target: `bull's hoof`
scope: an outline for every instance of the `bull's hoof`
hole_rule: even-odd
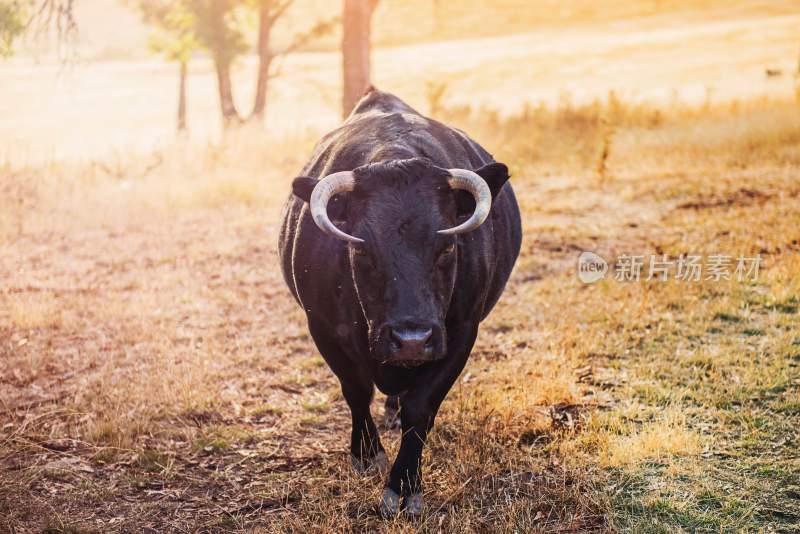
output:
[[[404,509],[405,513],[411,516],[418,516],[422,514],[423,508],[423,500],[422,493],[416,493],[409,496],[405,497],[404,502]]]
[[[401,510],[407,515],[413,517],[421,515],[423,510],[423,500],[422,493],[417,493],[404,497],[401,504],[401,497],[390,488],[385,488],[382,495],[379,507],[381,516],[385,518],[396,517]]]
[[[382,517],[387,518],[395,517],[399,513],[401,500],[400,496],[391,489],[387,487],[384,490],[380,501],[379,510]]]
[[[351,455],[352,467],[355,472],[360,475],[369,475],[375,473],[384,474],[389,469],[389,461],[384,451],[379,451],[376,455],[370,458],[359,459]]]

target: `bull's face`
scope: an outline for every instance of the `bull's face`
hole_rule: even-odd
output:
[[[428,163],[412,160],[414,164],[378,165],[359,169],[356,188],[351,196],[347,210],[350,233],[363,239],[363,243],[353,243],[349,246],[350,266],[360,303],[369,327],[370,347],[373,356],[383,362],[409,366],[444,357],[446,349],[444,321],[453,292],[457,262],[457,236],[438,234],[437,230],[455,226],[457,211],[454,195],[447,182],[448,173]]]
[[[508,176],[506,166],[493,163],[473,174],[481,190],[465,192],[453,188],[453,172],[434,166],[428,159],[416,158],[359,167],[352,173],[345,204],[339,215],[344,221],[337,221],[339,236],[317,220],[321,228],[349,242],[348,248],[349,266],[360,304],[368,326],[370,351],[373,357],[385,364],[410,367],[446,357],[446,332],[445,321],[455,286],[458,262],[458,242],[456,234],[475,229],[488,215],[493,187],[504,183]],[[295,193],[302,185],[295,180]]]

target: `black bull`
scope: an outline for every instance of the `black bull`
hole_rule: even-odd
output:
[[[309,330],[322,356],[341,382],[342,392],[352,412],[351,452],[356,470],[388,463],[370,409],[374,385],[388,396],[387,410],[399,401],[402,441],[385,488],[380,510],[391,515],[403,507],[411,514],[421,510],[421,457],[423,445],[440,405],[466,363],[477,336],[479,325],[499,299],[522,245],[520,215],[505,164],[495,163],[491,155],[464,133],[424,117],[395,96],[372,89],[363,98],[346,122],[319,142],[287,200],[279,241],[280,262],[286,283],[307,315]],[[349,192],[335,195],[326,208],[331,221],[348,234],[363,239],[363,243],[348,243],[320,230],[310,215],[308,202],[319,179],[339,171],[353,171],[355,187]],[[475,170],[492,192],[491,212],[482,226],[459,236],[437,234],[437,230],[456,226],[473,212],[476,201],[469,193],[449,188],[447,168]]]

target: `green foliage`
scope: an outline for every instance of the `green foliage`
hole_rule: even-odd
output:
[[[17,0],[0,0],[0,57],[10,57],[13,53],[13,45],[15,40],[25,29],[26,7],[27,3]]]
[[[248,48],[245,36],[245,11],[250,5],[249,1],[239,0],[140,0],[139,7],[144,20],[155,28],[150,40],[150,46],[153,51],[164,54],[171,61],[186,62],[194,51],[202,47],[208,50],[218,62],[228,64]]]
[[[155,52],[164,54],[168,59],[181,62],[188,60],[192,52],[200,48],[207,49],[219,63],[229,64],[238,56],[250,48],[247,35],[255,22],[254,18],[260,10],[266,8],[270,27],[285,13],[292,0],[139,0],[139,8],[145,21],[155,28],[150,40],[150,47]],[[293,40],[282,49],[271,51],[272,56],[289,54],[332,32],[340,22],[339,16],[320,20],[308,30],[295,36]]]
[[[199,42],[211,52],[217,62],[223,64],[229,64],[240,54],[248,49],[244,28],[246,20],[244,9],[246,3],[236,0],[188,0],[187,5],[196,18],[196,35]]]
[[[326,36],[334,31],[337,26],[341,24],[341,17],[335,16],[330,18],[318,20],[314,25],[305,32],[297,34],[292,42],[282,50],[275,52],[276,55],[286,55],[304,47],[316,40]]]
[[[171,2],[160,7],[160,9],[149,11],[149,21],[156,27],[149,40],[150,48],[157,53],[162,53],[168,60],[183,63],[187,63],[193,52],[200,46],[195,34],[196,16],[184,2]],[[148,9],[144,5],[143,10]]]

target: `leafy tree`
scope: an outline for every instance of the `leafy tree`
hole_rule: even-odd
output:
[[[77,35],[77,26],[74,16],[74,6],[75,0],[0,0],[0,57],[10,57],[14,51],[13,46],[16,39],[25,33],[30,31],[40,34],[55,30],[59,43],[68,41]]]
[[[310,29],[303,33],[295,35],[291,42],[280,49],[274,49],[271,45],[272,31],[275,25],[293,3],[294,0],[251,0],[253,6],[258,12],[258,31],[257,50],[259,58],[258,72],[256,84],[255,98],[250,118],[259,120],[263,119],[265,113],[266,97],[267,90],[270,79],[278,75],[280,71],[277,65],[277,60],[298,50],[315,39],[323,36],[330,32],[338,22],[338,17],[319,21]]]
[[[274,28],[295,0],[189,0],[194,7],[198,23],[197,32],[200,41],[211,53],[216,66],[222,113],[226,124],[240,123],[244,120],[235,106],[230,75],[231,64],[242,53],[246,51],[245,29],[248,15],[255,11],[258,18],[258,27],[256,48],[259,58],[254,104],[248,119],[261,120],[265,114],[268,86],[271,79],[280,73],[278,59],[296,51],[315,39],[329,32],[335,26],[337,19],[320,21],[308,31],[294,36],[290,43],[279,49],[273,48],[272,37]]]
[[[9,57],[13,52],[13,46],[15,39],[23,33],[25,29],[25,6],[19,1],[0,0],[0,57]]]
[[[276,56],[270,45],[271,45],[272,28],[292,3],[292,0],[254,0],[253,4],[258,11],[258,30],[257,51],[259,58],[255,97],[252,113],[254,117],[263,118],[266,105],[266,95],[269,81],[272,75],[272,66]]]
[[[178,131],[186,130],[186,90],[188,71],[188,63],[194,51],[200,46],[195,34],[196,18],[185,2],[174,2],[167,0],[140,0],[140,7],[145,21],[156,27],[150,38],[150,47],[153,51],[163,54],[167,60],[179,64],[179,88],[177,122]]]
[[[297,35],[283,48],[275,48],[272,41],[273,29],[295,0],[138,0],[145,20],[156,27],[152,47],[182,65],[181,96],[185,89],[184,70],[192,51],[199,47],[208,50],[215,65],[221,112],[225,126],[245,122],[234,101],[231,71],[234,61],[250,48],[247,41],[248,25],[257,18],[257,42],[255,47],[259,58],[253,107],[247,119],[259,120],[264,118],[269,81],[280,73],[279,58],[295,52],[316,38],[329,32],[335,25],[338,19],[320,21],[306,32]],[[181,124],[181,105],[185,106],[185,95],[179,98],[179,129]]]
[[[195,32],[198,40],[210,53],[215,65],[222,116],[226,125],[241,122],[241,118],[235,105],[231,80],[231,67],[236,57],[247,50],[247,44],[244,32],[244,18],[240,8],[244,2],[240,0],[188,0],[188,6],[194,14],[196,22]]]

